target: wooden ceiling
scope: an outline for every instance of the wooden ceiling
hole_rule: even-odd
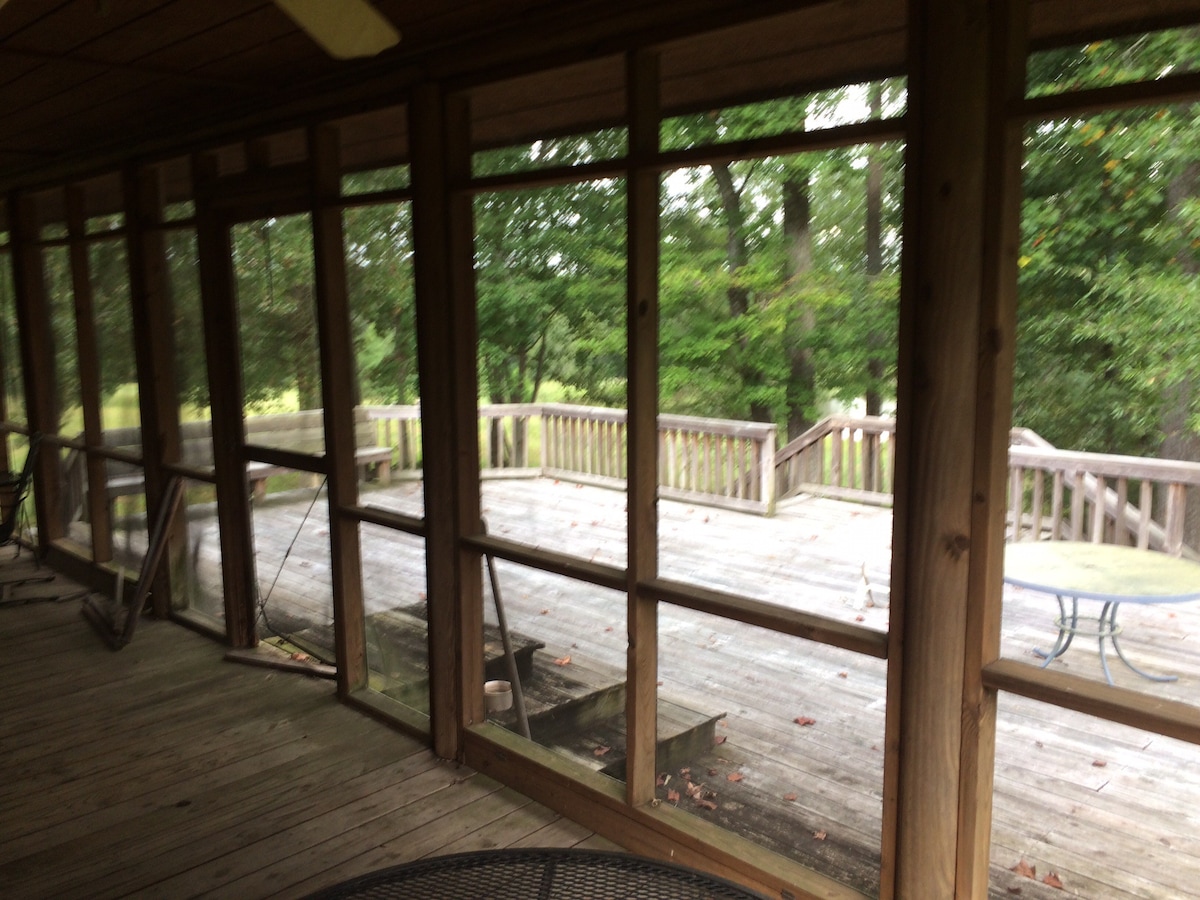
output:
[[[10,0],[0,3],[0,189],[48,183],[73,175],[102,171],[133,155],[160,157],[321,119],[345,119],[347,162],[359,165],[404,153],[404,122],[394,109],[409,85],[429,77],[472,92],[473,136],[480,146],[600,126],[620,120],[624,102],[622,51],[634,47],[661,48],[662,98],[667,112],[701,109],[787,90],[800,90],[904,72],[905,0],[662,0],[652,3],[631,0],[457,0],[375,0],[375,6],[402,31],[402,44],[369,61],[334,61],[268,0]],[[1042,43],[1197,21],[1200,0],[1034,0],[1031,32]],[[366,112],[391,106],[376,117]]]

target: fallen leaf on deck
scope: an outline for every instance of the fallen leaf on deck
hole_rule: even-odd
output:
[[[1023,859],[1010,869],[1012,871],[1024,877],[1031,878],[1036,878],[1036,868]]]
[[[570,527],[577,527],[577,521],[573,521],[570,523]]]
[[[724,743],[727,739],[727,737],[723,735],[714,737],[714,745],[718,745]]]
[[[615,629],[611,626],[607,626],[605,630],[607,632],[611,632]]]
[[[826,840],[827,836],[827,832],[824,830],[818,830],[813,832],[813,837],[815,840],[822,841]]]
[[[1006,891],[1010,894],[1017,895],[1021,894],[1022,890],[1020,886],[1009,886]]]
[[[1043,883],[1055,888],[1062,889],[1064,884],[1056,873],[1050,872],[1042,879]]]
[[[540,613],[540,615],[548,615],[550,611],[549,609],[542,609]]]
[[[718,775],[718,770],[714,768],[708,768],[708,775],[711,777]]]
[[[685,778],[689,776],[691,771],[689,767],[682,767],[679,772],[680,776]]]
[[[797,799],[797,795],[794,793],[788,793],[783,796],[783,800],[790,802],[795,802]]]
[[[578,644],[576,643],[572,643],[571,646],[572,649],[576,649],[578,648]]]
[[[718,808],[716,803],[710,800],[697,798],[695,802],[699,806],[706,809],[715,810]]]
[[[419,592],[418,595],[418,599],[423,601],[427,599],[427,595],[423,592]]]
[[[1097,759],[1090,764],[1094,767],[1102,768],[1107,766],[1107,762],[1103,760]]]
[[[678,804],[681,797],[678,791],[672,789],[667,791],[667,801],[673,803]]]
[[[861,615],[856,615],[855,620],[857,622],[863,622],[865,619],[864,615],[859,614]]]
[[[812,718],[804,716],[798,716],[792,721],[801,726],[810,726],[815,724],[816,720]]]
[[[607,754],[611,751],[611,747],[602,745],[595,748],[593,752],[596,757],[601,757]]]
[[[735,783],[742,781],[744,776],[740,773],[736,772],[732,772],[727,777],[727,781]]]
[[[848,678],[848,672],[844,671],[838,673],[838,677],[844,679]]]
[[[554,663],[559,666],[565,666],[571,664],[571,658],[569,655],[554,660]]]

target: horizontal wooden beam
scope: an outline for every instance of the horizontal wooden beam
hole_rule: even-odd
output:
[[[1200,744],[1200,708],[1190,703],[1152,696],[1133,690],[1063,672],[1053,671],[1010,659],[1001,659],[983,667],[984,685],[996,691],[1005,691],[1131,727],[1153,732],[1194,744]]]
[[[682,607],[851,651],[875,658],[886,659],[888,652],[888,637],[886,633],[753,599],[672,581],[668,579],[656,578],[644,584],[641,590],[655,599]]]

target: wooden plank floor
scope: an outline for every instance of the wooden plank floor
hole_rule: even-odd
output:
[[[665,605],[660,613],[662,697],[703,711],[726,714],[718,733],[725,740],[689,774],[717,793],[715,810],[680,801],[679,814],[700,816],[873,893],[878,877],[886,668],[884,663]],[[994,896],[1055,897],[1170,898],[1192,895],[1200,879],[1200,753],[1197,748],[1005,695],[999,720],[992,858]],[[886,600],[890,558],[890,511],[813,498],[786,502],[772,520],[680,503],[660,503],[661,569],[667,577],[735,591],[882,631],[888,628],[888,608],[859,604],[858,586],[865,570],[878,599]],[[625,660],[625,596],[502,561],[497,564],[510,627],[545,642],[549,657],[622,674]],[[624,494],[537,479],[484,482],[484,510],[492,534],[620,566],[624,560]],[[273,620],[318,622],[329,617],[328,526],[319,503],[305,520],[309,496],[273,499],[255,509],[262,590],[276,582],[268,605]],[[1126,652],[1148,670],[1178,672],[1180,681],[1166,685],[1144,681],[1110,658],[1117,683],[1146,693],[1200,703],[1200,604],[1122,608]],[[421,542],[373,528],[364,540],[363,563],[369,613],[419,602],[424,593]],[[1002,635],[1003,655],[1034,662],[1033,648],[1052,643],[1053,598],[1011,589],[1006,594]],[[420,485],[409,483],[371,491],[363,500],[412,513],[420,508]],[[1055,666],[1098,679],[1101,675],[1094,642],[1077,643]],[[1037,869],[1037,881],[1010,871],[1023,860]],[[681,772],[672,772],[661,799],[684,782]],[[1063,892],[1040,882],[1052,870],[1064,884]],[[750,818],[740,813],[750,806],[765,812]]]
[[[77,602],[33,604],[0,609],[0,819],[0,895],[6,898],[217,897],[294,897],[377,868],[430,855],[505,846],[614,846],[526,798],[464,767],[438,760],[424,745],[335,701],[331,681],[224,662],[221,646],[173,623],[144,621],[131,644],[116,654],[106,648],[80,615]],[[41,590],[25,589],[18,596],[63,590],[62,578]]]

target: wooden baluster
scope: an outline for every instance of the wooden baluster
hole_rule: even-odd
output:
[[[1033,486],[1031,508],[1031,535],[1033,540],[1040,540],[1042,527],[1044,492],[1044,472],[1040,469],[1033,469],[1032,474]]]
[[[1180,556],[1182,552],[1185,518],[1186,496],[1186,485],[1179,483],[1170,483],[1168,487],[1167,513],[1165,526],[1166,536],[1166,551],[1173,556]]]
[[[1022,531],[1021,527],[1023,515],[1023,471],[1021,467],[1015,465],[1010,467],[1009,499],[1008,506],[1012,522],[1010,538],[1014,543],[1020,540]]]
[[[1116,491],[1116,505],[1113,530],[1113,544],[1125,546],[1129,544],[1129,533],[1127,520],[1128,504],[1128,479],[1124,476],[1118,476]]]
[[[847,470],[849,487],[855,488],[859,487],[858,480],[858,458],[862,448],[861,442],[859,439],[859,432],[856,428],[849,431]]]
[[[1137,548],[1142,549],[1149,549],[1150,528],[1153,503],[1153,483],[1148,479],[1143,479],[1140,486],[1139,501],[1140,510],[1137,539]]]
[[[832,431],[830,445],[830,467],[828,484],[836,486],[843,486],[842,475],[842,428]]]
[[[1072,484],[1072,491],[1070,515],[1071,540],[1080,541],[1084,539],[1085,475],[1081,470],[1073,473]]]
[[[1051,504],[1052,532],[1051,537],[1053,541],[1062,539],[1063,498],[1064,488],[1064,473],[1060,470],[1055,470],[1053,477],[1053,491]]]
[[[1091,543],[1103,543],[1106,528],[1107,486],[1106,479],[1102,476],[1097,476],[1095,486],[1095,496],[1093,502],[1093,508],[1091,528]]]

